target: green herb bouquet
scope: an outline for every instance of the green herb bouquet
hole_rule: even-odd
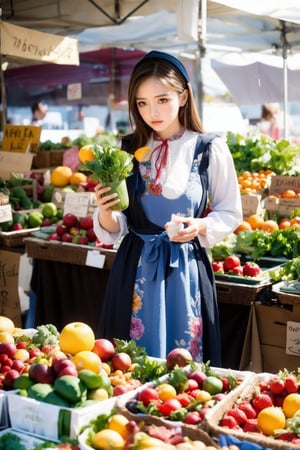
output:
[[[126,178],[131,174],[133,167],[133,156],[120,148],[120,147],[107,144],[103,144],[103,146],[96,144],[92,147],[94,158],[80,166],[80,169],[91,173],[91,178],[102,183],[105,186],[110,186],[111,190],[107,194],[117,193],[120,201],[117,205],[113,206],[112,209],[121,211],[127,208],[129,203],[126,181]]]

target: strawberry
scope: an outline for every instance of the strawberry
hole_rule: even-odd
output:
[[[273,402],[270,396],[266,393],[260,393],[262,394],[257,394],[254,398],[252,404],[255,409],[260,411],[261,410],[268,407],[273,406]]]
[[[298,388],[299,388],[296,376],[292,374],[290,374],[286,377],[285,382],[285,389],[286,389],[288,393],[294,393],[298,392]]]
[[[226,413],[227,416],[231,416],[235,418],[236,422],[240,425],[245,423],[247,421],[247,417],[244,411],[241,410],[237,408],[230,408]]]
[[[257,425],[257,419],[248,419],[243,428],[243,431],[246,432],[253,432],[260,433],[260,431]]]
[[[223,392],[229,392],[231,390],[230,385],[229,379],[228,378],[224,376],[224,377],[221,378],[223,385]]]
[[[279,439],[282,440],[290,442],[295,438],[298,438],[298,435],[296,433],[290,432],[285,432],[287,433],[283,433],[278,436]]]
[[[277,406],[282,407],[283,401],[288,394],[285,388],[280,394],[276,394],[274,397],[274,406]]]
[[[281,393],[285,387],[285,383],[283,379],[277,376],[275,376],[271,378],[270,382],[270,386],[269,386],[272,393],[277,394]]]
[[[257,415],[255,410],[251,403],[247,401],[243,401],[239,404],[238,408],[243,411],[246,415],[248,419],[255,419]]]
[[[237,423],[236,419],[232,416],[225,415],[221,421],[220,424],[221,426],[226,427],[232,429],[239,429],[238,423]]]

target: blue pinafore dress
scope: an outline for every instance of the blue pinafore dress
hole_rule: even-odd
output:
[[[188,349],[196,361],[209,361],[214,365],[221,366],[220,353],[220,340],[219,321],[213,272],[205,250],[201,247],[198,239],[182,244],[174,243],[170,241],[163,227],[170,218],[172,213],[179,211],[187,216],[201,217],[206,207],[208,181],[207,174],[211,137],[200,135],[198,140],[186,190],[181,196],[170,201],[161,195],[149,195],[146,190],[145,183],[136,161],[133,175],[128,178],[127,183],[131,205],[125,212],[128,222],[129,232],[122,241],[111,271],[101,313],[98,335],[106,338],[134,339],[139,346],[144,347],[149,355],[164,358],[175,346]]]

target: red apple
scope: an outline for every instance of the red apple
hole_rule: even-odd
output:
[[[12,365],[12,369],[16,370],[20,373],[22,373],[25,367],[25,365],[23,361],[17,359],[15,360],[14,360]]]
[[[52,221],[48,218],[47,218],[43,219],[43,220],[41,224],[41,227],[49,226],[53,225]]]
[[[104,338],[100,338],[95,340],[95,344],[93,349],[91,350],[98,355],[103,362],[110,360],[114,354],[115,353],[115,349],[113,343],[109,340]]]
[[[201,369],[197,369],[190,373],[189,378],[192,380],[196,381],[198,385],[198,388],[202,389],[203,383],[207,376]]]
[[[46,239],[48,241],[59,241],[61,240],[59,235],[55,232],[53,233],[52,233],[49,235],[48,236]]]
[[[26,349],[28,345],[29,344],[25,341],[20,341],[16,344],[16,348],[19,349]]]
[[[169,352],[166,358],[166,364],[168,371],[171,371],[177,364],[179,367],[183,367],[193,360],[192,356],[188,350],[183,348],[175,348]]]
[[[79,222],[77,217],[73,214],[72,213],[68,213],[64,215],[63,220],[63,225],[67,226],[68,228],[77,227],[78,227]]]
[[[1,344],[0,342],[0,354],[6,354],[9,358],[13,358],[17,348],[16,349],[16,345],[12,343],[6,343],[2,342]]]
[[[87,236],[90,242],[95,242],[97,238],[96,234],[95,233],[93,228],[91,228],[87,230]]]
[[[64,225],[57,225],[56,228],[56,233],[60,236],[62,236],[67,232],[68,228]]]
[[[67,366],[61,370],[57,375],[58,378],[63,376],[66,375],[70,375],[76,377],[78,377],[78,371],[75,365],[73,368],[72,366]]]
[[[89,240],[87,236],[80,236],[79,240],[78,241],[79,244],[82,245],[87,245],[89,244]]]
[[[29,350],[30,358],[35,358],[41,355],[42,353],[40,349],[36,347],[34,348],[33,348]]]
[[[23,229],[23,228],[22,224],[18,223],[14,223],[11,228],[12,231],[18,231]]]
[[[73,236],[67,232],[65,232],[61,237],[61,241],[63,242],[67,242],[71,243],[73,239]]]
[[[112,365],[115,371],[116,370],[127,371],[130,367],[132,363],[130,356],[127,353],[123,352],[119,352],[121,353],[116,353],[112,356],[111,361]]]
[[[89,216],[85,217],[80,218],[79,223],[79,227],[83,229],[87,230],[93,227],[93,218]]]
[[[9,369],[11,370],[7,371],[3,380],[3,385],[5,389],[12,389],[13,387],[14,380],[21,376],[20,375],[20,374],[17,370],[13,369]]]
[[[41,363],[38,363],[31,365],[29,371],[29,377],[34,381],[38,383],[46,383],[50,384],[54,383],[55,376],[54,375],[54,370],[52,366],[47,366],[49,365]]]
[[[53,368],[56,374],[59,374],[63,369],[71,367],[72,368],[77,370],[75,365],[71,360],[67,358],[62,358],[64,359],[59,359],[53,362]]]
[[[126,385],[116,385],[113,389],[113,396],[117,396],[122,395],[128,392],[129,391],[129,387]]]

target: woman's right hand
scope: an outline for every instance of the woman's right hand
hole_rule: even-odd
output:
[[[112,211],[111,207],[118,204],[120,201],[116,193],[108,194],[112,187],[104,187],[102,183],[100,182],[95,188],[96,201],[100,211],[103,214],[110,213],[111,215]]]

